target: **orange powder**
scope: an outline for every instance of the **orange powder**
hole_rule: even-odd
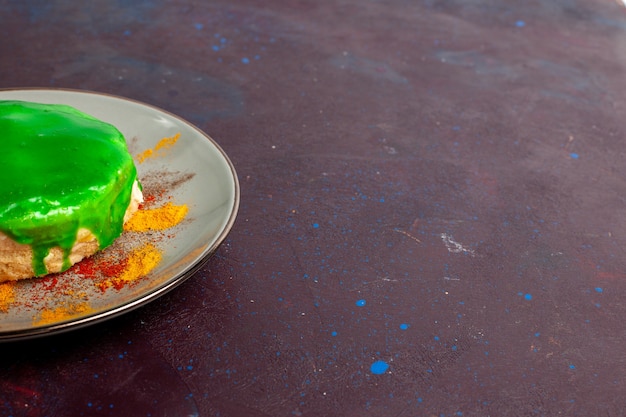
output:
[[[171,137],[166,137],[160,140],[154,148],[145,150],[140,154],[135,157],[139,163],[143,163],[146,159],[162,154],[166,150],[174,146],[180,137],[180,133],[179,133]]]
[[[133,250],[126,259],[126,263],[124,268],[118,276],[111,278],[99,283],[98,286],[103,291],[110,287],[118,289],[122,288],[126,284],[132,282],[146,275],[159,264],[162,258],[162,254],[160,250],[153,245],[149,243]]]
[[[76,316],[80,316],[85,315],[92,311],[90,305],[86,302],[80,302],[82,303],[70,304],[52,309],[46,309],[41,312],[38,318],[34,320],[33,325],[42,325],[51,324],[73,318]]]
[[[15,300],[15,281],[11,281],[0,284],[0,312],[7,312],[9,307]]]
[[[176,206],[169,202],[161,207],[153,209],[143,209],[136,212],[124,226],[125,231],[144,232],[152,230],[163,230],[175,226],[183,220],[188,211],[187,205]]]

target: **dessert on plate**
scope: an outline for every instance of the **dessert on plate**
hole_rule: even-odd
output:
[[[0,282],[34,277],[64,271],[77,262],[112,244],[122,233],[123,225],[138,208],[143,199],[135,165],[122,133],[112,125],[66,105],[0,100]]]

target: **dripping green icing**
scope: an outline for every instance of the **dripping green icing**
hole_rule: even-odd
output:
[[[113,126],[67,105],[33,103],[21,101],[0,101],[0,230],[19,243],[32,245],[33,253],[33,268],[37,276],[49,273],[43,261],[53,247],[60,247],[63,252],[63,271],[70,266],[69,255],[80,228],[86,228],[96,236],[100,249],[109,246],[122,232],[124,214],[130,202],[132,186],[138,176],[123,135]]]

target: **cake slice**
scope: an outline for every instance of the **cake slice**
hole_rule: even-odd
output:
[[[0,282],[40,276],[63,271],[83,258],[109,246],[121,235],[124,222],[130,218],[143,200],[135,166],[122,133],[111,124],[104,122],[67,105],[34,103],[22,101],[0,101]]]

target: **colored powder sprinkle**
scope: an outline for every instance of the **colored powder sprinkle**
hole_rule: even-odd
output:
[[[139,163],[143,163],[146,159],[163,154],[167,150],[176,144],[180,137],[180,133],[179,133],[171,137],[166,137],[160,140],[154,148],[145,150],[140,154],[135,157]]]
[[[88,314],[93,311],[89,304],[85,302],[81,302],[83,303],[71,304],[64,306],[60,306],[54,309],[46,309],[41,312],[38,318],[34,319],[34,325],[44,325],[66,320],[79,316],[83,316]]]
[[[152,244],[147,244],[132,251],[126,259],[126,264],[124,270],[116,277],[103,281],[98,285],[101,290],[105,290],[110,287],[117,289],[121,288],[125,285],[145,276],[160,263],[162,256],[161,251]]]
[[[522,28],[520,27],[525,27],[526,24],[525,21],[521,20],[517,20],[519,21],[516,21],[516,26]]]
[[[339,334],[338,333],[337,331],[333,331],[331,334],[331,336],[335,337]]]
[[[380,361],[376,361],[371,365],[370,369],[371,373],[378,375],[384,374],[387,370],[388,370],[389,366],[385,361],[379,360]]]
[[[527,293],[527,294],[524,295],[524,297],[525,299],[530,301],[531,299],[532,301],[532,295]]]
[[[409,327],[409,325],[405,323],[401,323],[403,324],[399,324],[401,325],[399,326],[401,330],[407,330]]]
[[[15,281],[11,281],[0,284],[0,312],[7,312],[9,307],[15,300]]]
[[[125,231],[144,232],[152,230],[163,230],[175,226],[183,220],[188,211],[187,205],[176,206],[169,202],[161,207],[153,209],[143,209],[136,212],[124,226]]]
[[[356,306],[357,306],[361,307],[366,305],[366,300],[362,299],[356,302]]]
[[[116,277],[120,275],[127,267],[128,261],[127,259],[120,259],[115,262],[108,261],[103,261],[99,262],[98,266],[101,273],[106,277]]]
[[[596,292],[601,293],[603,292],[603,288],[599,287],[596,287],[595,290]]]
[[[575,153],[570,153],[570,157],[573,159],[577,159],[579,158],[579,154]]]

